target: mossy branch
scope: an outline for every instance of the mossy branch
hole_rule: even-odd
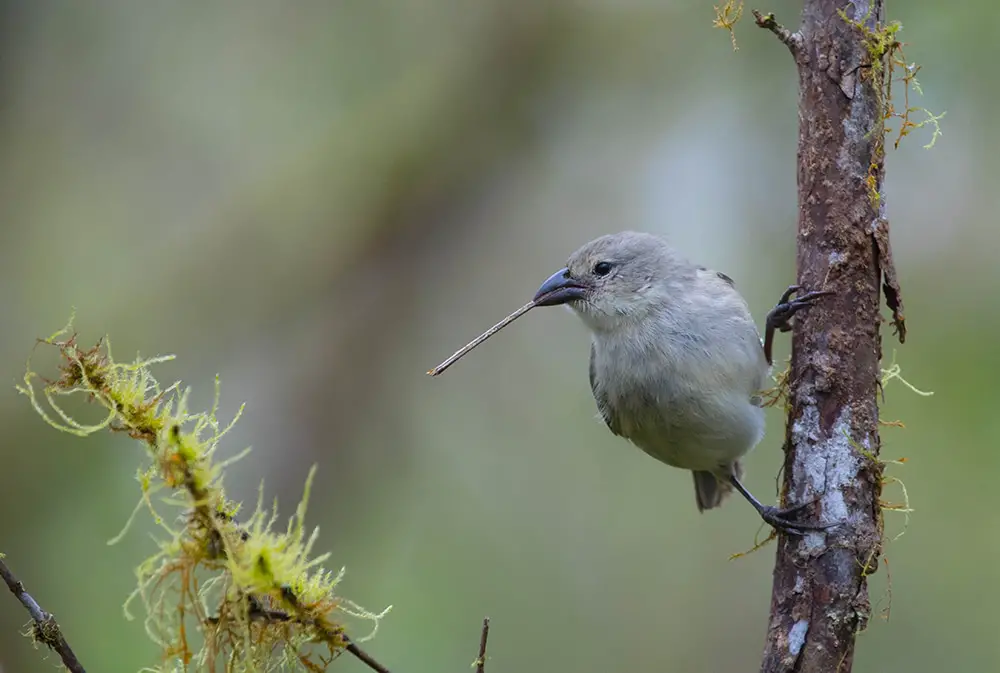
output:
[[[904,29],[900,21],[885,22],[872,21],[870,5],[867,14],[857,19],[851,19],[844,10],[839,10],[838,14],[842,20],[860,33],[868,53],[868,62],[863,64],[862,74],[866,71],[873,82],[880,83],[875,88],[876,102],[880,112],[878,125],[871,131],[876,141],[876,150],[866,180],[873,205],[877,208],[880,204],[881,194],[877,182],[885,152],[884,147],[885,139],[894,133],[893,148],[898,149],[902,139],[914,131],[928,126],[932,129],[931,139],[922,147],[931,149],[942,134],[940,122],[946,113],[934,114],[926,108],[910,105],[910,91],[923,95],[923,90],[916,76],[922,67],[914,63],[907,63],[903,50],[905,44],[898,39],[898,34]],[[903,86],[903,106],[899,109],[893,97],[893,82]],[[887,123],[896,118],[899,123],[898,131],[894,131]]]
[[[774,34],[777,38],[791,50],[794,55],[801,45],[802,39],[800,34],[794,33],[776,21],[773,13],[764,14],[753,8],[752,14],[758,27],[768,30]]]
[[[310,470],[301,502],[283,530],[277,529],[277,507],[265,508],[262,486],[256,507],[243,524],[236,520],[241,506],[225,497],[222,469],[246,455],[247,450],[224,462],[214,459],[222,437],[232,428],[243,409],[225,427],[218,421],[219,383],[217,378],[215,400],[210,411],[193,413],[188,408],[189,389],[181,390],[179,382],[163,388],[153,375],[151,367],[172,357],[139,358],[130,363],[115,362],[107,338],[88,349],[79,346],[71,324],[39,343],[56,349],[61,357],[58,379],[48,381],[32,370],[30,359],[22,386],[17,386],[47,423],[64,432],[84,436],[106,429],[125,433],[144,444],[151,463],[137,474],[141,490],[139,502],[124,530],[109,543],[119,541],[140,509],[147,508],[164,535],[159,541],[159,551],[137,567],[137,587],[124,606],[127,618],[129,605],[137,598],[144,606],[146,632],[162,649],[162,664],[147,671],[189,670],[192,664],[203,670],[215,670],[221,663],[226,671],[322,670],[345,649],[380,671],[355,642],[346,636],[342,618],[354,617],[373,622],[371,637],[388,608],[380,613],[369,612],[335,592],[344,570],[334,573],[323,567],[330,554],[313,555],[319,530],[306,531],[306,507],[316,468]],[[62,396],[79,395],[107,411],[98,423],[87,424],[74,419],[59,403]],[[158,511],[163,505],[183,509],[182,525],[174,529]],[[171,495],[155,504],[152,496],[163,489]],[[193,642],[192,629],[200,633],[200,643]]]

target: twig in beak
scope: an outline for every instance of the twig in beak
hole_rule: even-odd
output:
[[[436,367],[426,373],[432,376],[436,376],[442,373],[453,364],[479,345],[484,341],[495,334],[503,328],[537,305],[532,301],[518,309],[452,355]]]

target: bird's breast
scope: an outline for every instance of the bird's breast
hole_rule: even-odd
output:
[[[618,433],[655,458],[672,466],[696,470],[713,470],[734,460],[749,451],[762,438],[764,421],[762,410],[752,405],[749,392],[751,382],[738,372],[722,370],[705,359],[703,352],[690,353],[691,347],[699,348],[698,344],[673,342],[638,348],[637,343],[606,340],[603,344],[595,341],[594,363],[598,402],[606,404],[617,424]]]

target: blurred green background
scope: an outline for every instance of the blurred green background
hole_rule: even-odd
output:
[[[661,466],[609,433],[597,419],[586,375],[588,336],[565,311],[534,311],[438,380],[423,372],[524,301],[575,247],[598,234],[627,228],[663,232],[694,259],[733,275],[760,319],[794,275],[797,74],[784,48],[744,17],[735,54],[708,0],[358,0],[351,2],[108,2],[0,4],[0,380],[0,550],[44,607],[55,613],[89,671],[133,671],[157,661],[140,621],[125,622],[120,606],[133,586],[132,568],[154,548],[145,518],[119,546],[107,547],[137,500],[142,448],[125,437],[72,438],[48,428],[13,389],[35,340],[62,326],[74,305],[84,343],[109,333],[119,356],[177,353],[158,373],[194,385],[196,405],[210,404],[214,373],[222,375],[224,417],[246,401],[247,414],[227,440],[228,455],[252,443],[254,452],[229,472],[231,493],[253,501],[260,480],[291,514],[310,464],[320,465],[310,513],[334,567],[348,566],[343,593],[373,610],[395,605],[368,649],[395,672],[468,671],[484,614],[493,617],[488,672],[756,671],[768,613],[773,546],[738,562],[727,557],[751,546],[759,521],[742,502],[699,516],[688,474]],[[915,512],[905,536],[885,546],[891,572],[892,617],[875,620],[859,640],[856,672],[999,670],[1000,535],[998,373],[998,146],[995,25],[986,0],[957,3],[891,2],[888,15],[903,21],[907,59],[922,64],[923,106],[946,113],[944,135],[930,152],[921,132],[888,157],[887,200],[911,334],[896,356],[907,378],[936,396],[922,399],[896,383],[886,389],[885,417],[908,425],[883,432],[884,455],[910,459],[889,473],[905,479]],[[0,595],[0,671],[12,673],[49,669],[22,636],[27,613],[7,594]],[[772,409],[767,437],[748,460],[749,486],[773,499],[783,418]],[[794,25],[801,4],[778,0],[759,7]],[[876,612],[886,607],[886,568],[871,580]],[[901,531],[902,516],[889,514],[889,533]],[[344,657],[336,670],[366,670]]]

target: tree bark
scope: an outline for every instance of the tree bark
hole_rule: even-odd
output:
[[[883,79],[887,72],[879,54],[874,68],[866,37],[883,22],[883,0],[805,0],[800,31],[793,33],[755,12],[758,25],[772,31],[792,51],[799,74],[798,204],[797,247],[798,283],[806,290],[831,290],[835,292],[799,317],[793,338],[783,485],[787,505],[817,501],[811,511],[822,523],[842,523],[826,531],[798,536],[780,535],[773,577],[771,611],[762,666],[762,672],[847,673],[852,667],[856,634],[866,626],[871,611],[866,578],[877,569],[881,551],[882,533],[877,392],[880,378],[880,282],[884,278],[887,303],[894,312],[901,341],[904,335],[901,303],[890,256],[882,190],[884,171]],[[866,30],[845,20],[861,21]]]

